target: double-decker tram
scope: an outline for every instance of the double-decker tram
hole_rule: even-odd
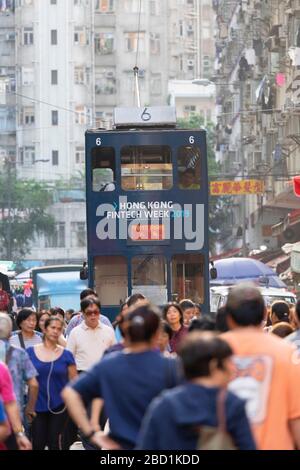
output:
[[[176,128],[175,110],[169,107],[149,108],[115,108],[115,125],[113,130],[87,130],[86,135],[86,171],[88,255],[88,267],[89,285],[97,290],[101,302],[103,312],[113,318],[121,302],[134,293],[140,292],[157,305],[162,305],[171,300],[191,299],[203,305],[204,312],[209,310],[209,257],[208,234],[208,192],[206,134],[204,130],[182,130]]]

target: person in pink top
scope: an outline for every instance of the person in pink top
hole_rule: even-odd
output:
[[[30,442],[24,433],[20,414],[15,395],[13,389],[13,385],[11,377],[8,369],[5,364],[0,362],[0,398],[3,402],[8,419],[13,431],[17,446],[21,450],[31,450],[32,447]]]
[[[266,314],[266,309],[263,298],[258,288],[254,284],[244,283],[233,287],[229,293],[226,307],[227,315],[227,323],[230,330],[221,337],[228,342],[234,352],[234,362],[235,368],[233,378],[229,386],[230,391],[246,401],[246,409],[259,450],[287,450],[300,449],[300,361],[294,348],[281,339],[273,335],[266,335],[263,330],[262,324]]]

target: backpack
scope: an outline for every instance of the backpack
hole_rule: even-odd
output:
[[[198,433],[197,450],[237,450],[237,449],[230,434],[226,430],[225,402],[226,398],[226,389],[220,391],[217,397],[217,421],[218,425],[217,427],[209,426],[201,426],[197,428]]]
[[[3,290],[0,290],[0,311],[2,311],[7,312],[9,308],[10,300],[9,296],[7,292]]]

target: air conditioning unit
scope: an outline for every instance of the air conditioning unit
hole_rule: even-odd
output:
[[[189,24],[188,26],[187,24],[187,32],[190,33],[194,33],[194,29],[193,25]]]
[[[0,67],[0,76],[2,76],[6,75],[6,67]]]
[[[195,61],[193,59],[189,59],[188,61],[187,59],[187,66],[190,67],[194,67],[195,65]]]
[[[115,73],[112,71],[108,71],[105,73],[105,77],[108,78],[115,78]]]

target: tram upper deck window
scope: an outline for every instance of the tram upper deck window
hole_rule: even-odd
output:
[[[166,146],[153,146],[129,146],[121,148],[121,169],[122,189],[130,191],[141,190],[141,191],[162,190],[167,190],[171,188],[173,184],[172,164],[170,147]]]
[[[115,191],[115,153],[114,148],[110,147],[102,147],[100,148],[94,148],[92,151],[92,185],[93,191]]]
[[[186,190],[195,190],[200,189],[201,171],[201,160],[200,149],[195,146],[185,146],[179,148],[178,153],[178,170],[179,188]]]

